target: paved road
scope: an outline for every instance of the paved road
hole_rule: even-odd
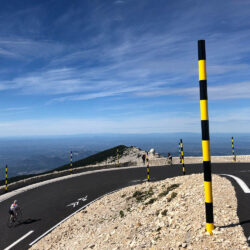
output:
[[[130,185],[141,183],[146,180],[146,168],[141,168],[119,169],[120,170],[94,173],[60,181],[33,189],[17,195],[13,198],[4,201],[0,203],[0,249],[4,249],[12,244],[25,235],[30,232],[30,234],[15,245],[12,249],[26,249],[38,238],[52,228],[58,223],[85,205],[105,194]],[[244,193],[238,183],[232,177],[226,177],[231,181],[235,187],[238,200],[238,215],[247,238],[250,234],[250,215],[248,215],[250,200],[250,194]],[[250,188],[250,164],[213,164],[212,169],[213,173],[234,175],[242,179]],[[167,178],[182,175],[182,166],[161,166],[150,168],[150,175],[153,181],[161,180]],[[23,222],[10,230],[6,225],[8,208],[13,199],[17,199],[23,210]],[[202,165],[186,165],[186,174],[203,172]],[[226,225],[229,227],[234,225]]]

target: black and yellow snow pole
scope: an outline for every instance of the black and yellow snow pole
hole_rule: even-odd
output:
[[[206,231],[211,235],[213,234],[212,231],[214,229],[213,208],[212,186],[211,167],[210,144],[209,128],[208,109],[207,87],[206,66],[205,40],[198,40],[198,55],[199,75],[200,97],[200,103],[201,121],[202,143],[203,162],[204,174],[204,184],[205,198],[206,220]]]
[[[6,169],[5,174],[6,172],[5,179],[5,192],[9,191],[8,190],[8,180],[7,175],[8,169],[8,165],[6,165],[5,171]]]
[[[148,181],[150,181],[149,170],[149,165],[148,152],[147,153],[146,157],[147,167],[147,177]]]
[[[72,169],[73,165],[72,160],[72,152],[71,150],[71,154],[70,165],[70,173],[71,175],[73,170]]]
[[[117,167],[119,167],[119,148],[117,148]]]
[[[185,175],[185,171],[184,158],[183,145],[182,139],[180,139],[181,149],[181,159],[183,167],[183,175]]]
[[[182,163],[181,152],[181,145],[179,141],[179,159],[180,163]]]
[[[234,147],[234,140],[232,136],[232,151],[233,157],[233,161],[236,162],[236,159]]]

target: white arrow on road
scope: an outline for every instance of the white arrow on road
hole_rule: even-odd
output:
[[[232,178],[238,183],[245,193],[250,193],[250,190],[244,181],[243,181],[239,178],[235,176],[226,174],[219,174],[222,176],[227,176]]]
[[[74,207],[79,205],[79,201],[75,202],[74,202],[66,206],[73,206]]]
[[[87,194],[86,196],[78,199],[79,201],[83,201],[83,202],[87,200]]]
[[[74,208],[79,205],[79,202],[82,201],[83,202],[87,200],[87,195],[81,198],[77,198],[79,199],[77,201],[72,203],[66,206],[73,206]]]

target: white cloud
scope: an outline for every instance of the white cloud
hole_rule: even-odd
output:
[[[0,112],[15,112],[26,111],[30,109],[32,107],[25,106],[23,107],[12,107],[0,109]]]
[[[215,86],[208,86],[208,99],[211,100],[215,100],[236,99],[250,99],[250,82],[246,81],[248,82],[233,83]],[[156,97],[159,96],[170,96],[168,95],[177,96],[182,96],[191,98],[195,98],[199,99],[200,95],[199,90],[198,80],[197,82],[197,86],[196,87],[186,88],[174,88],[156,89],[152,91],[146,91],[142,93],[138,93],[135,95],[142,96]]]
[[[249,82],[244,82],[227,84],[223,85],[215,86],[208,87],[208,98],[212,100],[216,100],[233,99],[250,99],[250,82],[248,81]]]
[[[94,118],[78,119],[68,118],[29,120],[24,120],[4,122],[0,122],[0,136],[15,136],[38,135],[66,135],[86,133],[153,133],[190,132],[200,133],[201,129],[200,124],[200,116],[199,112],[195,113],[191,112],[167,112],[159,114],[151,113],[147,115],[129,115],[121,117],[111,118]],[[224,110],[222,111],[210,111],[210,132],[221,132],[223,133],[230,132],[241,132],[250,133],[249,123],[250,119],[250,109],[244,108],[246,109],[236,109],[229,112]]]
[[[165,116],[149,115],[147,116],[127,117],[116,119],[94,118],[96,119],[66,119],[64,118],[60,119],[38,120],[26,120],[6,122],[0,122],[0,136],[14,136],[37,135],[67,135],[85,133],[141,133],[164,132],[194,131],[200,127],[199,119],[193,118],[186,119],[186,117],[180,117],[168,114],[163,115]]]

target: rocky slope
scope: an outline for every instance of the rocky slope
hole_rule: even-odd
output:
[[[48,235],[32,247],[32,249],[150,249],[247,249],[248,247],[236,213],[237,209],[237,202],[234,189],[230,182],[224,178],[213,175],[214,219],[216,228],[212,237],[205,232],[204,192],[203,179],[202,174],[177,177],[158,182],[150,183],[144,183],[139,185],[128,187],[112,194],[108,195],[94,203],[61,225]]]

